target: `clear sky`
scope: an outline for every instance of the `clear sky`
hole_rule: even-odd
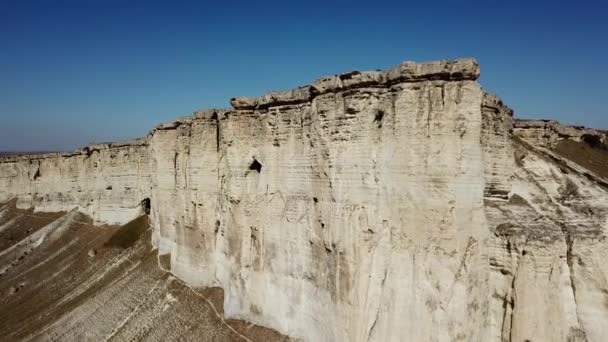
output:
[[[411,1],[221,1],[182,2],[93,0],[0,1],[0,150],[68,150],[96,141],[108,141],[143,136],[156,124],[207,107],[229,107],[229,98],[238,95],[252,96],[305,84],[321,76],[352,70],[386,69],[404,60],[422,61],[475,56],[481,64],[481,82],[486,90],[497,94],[514,109],[519,118],[554,118],[566,123],[608,128],[608,113],[605,101],[608,94],[608,6],[605,1]]]

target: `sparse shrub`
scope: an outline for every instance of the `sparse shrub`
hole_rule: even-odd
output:
[[[608,146],[602,141],[602,137],[599,135],[586,134],[582,135],[581,140],[588,145],[593,148],[603,149],[604,150],[608,149]]]

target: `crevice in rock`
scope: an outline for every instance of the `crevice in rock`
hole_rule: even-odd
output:
[[[374,122],[376,123],[378,128],[382,128],[382,124],[385,113],[384,110],[380,109],[378,109],[376,113],[374,118]]]
[[[510,191],[507,190],[497,189],[492,185],[488,185],[484,191],[484,197],[487,198],[493,198],[505,200],[508,200]]]
[[[174,172],[174,187],[177,188],[177,176],[178,178],[177,166],[178,156],[179,154],[176,149],[173,160]]]
[[[516,282],[521,264],[522,258],[524,254],[522,252],[522,255],[518,255],[518,259],[509,290],[505,296],[503,300],[503,307],[504,311],[502,324],[501,335],[501,341],[506,341],[511,342],[513,337],[512,335],[513,331],[513,327],[514,311],[516,303],[516,295],[515,282]],[[511,245],[509,240],[507,240],[507,249],[511,252]],[[507,321],[509,325],[507,326]],[[505,330],[508,328],[508,331]]]
[[[219,118],[217,114],[217,113],[214,112],[211,118],[211,119],[215,121],[215,125],[216,125],[215,129],[216,137],[216,152],[219,152],[220,148],[220,138],[221,140],[220,129]]]
[[[573,256],[572,249],[574,240],[568,229],[566,225],[560,222],[555,221],[561,228],[565,238],[566,246],[566,262],[568,269],[571,288],[572,290],[573,298],[576,310],[576,316],[578,324],[578,331],[583,341],[587,341],[586,333],[582,323],[580,320],[578,309],[579,306],[577,300],[576,288],[574,280]]]
[[[425,101],[428,105],[426,109],[426,134],[427,138],[430,137],[431,131],[431,114],[433,109],[432,108],[432,99],[431,94],[429,90],[426,91],[426,95],[425,97],[421,90],[421,92],[419,92],[418,99],[419,103],[425,103]]]
[[[459,280],[462,276],[462,274],[467,272],[467,259],[470,255],[477,242],[473,237],[469,237],[466,247],[462,255],[458,269],[454,276],[454,280],[449,291],[453,292],[454,287]]]
[[[183,175],[184,183],[183,188],[185,189],[189,189],[190,179],[190,174],[188,171],[190,168],[191,158],[190,151],[190,147],[192,143],[192,132],[191,125],[188,130],[188,132],[187,136],[188,142],[185,147],[184,149],[185,159],[185,164],[186,164],[183,170]]]
[[[140,204],[144,211],[145,215],[150,215],[151,209],[151,202],[150,198],[146,198],[142,200]]]
[[[380,313],[380,307],[377,308],[374,320],[374,321],[369,331],[368,336],[368,340],[371,340],[373,335],[375,331],[376,325],[378,321]],[[381,288],[384,289],[384,286],[387,278],[388,272],[388,268],[385,268],[383,277],[381,283]]]

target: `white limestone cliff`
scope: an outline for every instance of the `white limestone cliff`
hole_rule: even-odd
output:
[[[16,197],[20,208],[34,207],[37,211],[66,211],[78,207],[80,211],[94,218],[95,222],[113,224],[127,222],[142,214],[144,209],[140,203],[150,194],[150,181],[148,144],[146,139],[91,145],[71,153],[52,153],[37,155],[7,157],[0,159],[0,203]]]
[[[476,60],[465,60],[422,63],[405,62],[387,72],[352,72],[320,79],[311,85],[254,98],[232,98],[233,110],[207,110],[157,127],[144,139],[128,143],[91,146],[72,154],[14,157],[0,161],[0,202],[16,197],[20,206],[48,212],[78,208],[100,223],[125,223],[150,209],[154,243],[162,254],[171,254],[171,272],[194,287],[221,286],[225,292],[225,315],[273,328],[284,334],[310,341],[600,341],[608,339],[608,293],[605,236],[608,214],[606,192],[601,180],[554,154],[542,142],[546,133],[512,121],[512,112],[495,96],[486,94],[476,80],[480,73]]]

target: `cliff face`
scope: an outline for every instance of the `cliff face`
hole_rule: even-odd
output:
[[[113,226],[94,226],[92,220],[78,211],[45,213],[17,209],[14,200],[0,205],[0,322],[0,335],[3,341],[100,341],[115,342],[138,341],[206,341],[229,342],[236,340],[286,342],[291,340],[269,329],[224,317],[221,289],[213,288],[197,291],[173,276],[164,269],[166,258],[159,258],[151,243],[151,232],[148,228],[148,217],[142,216],[121,227]]]
[[[277,329],[281,333],[311,341],[538,341],[603,341],[608,333],[599,321],[608,321],[607,269],[600,261],[605,255],[604,234],[608,212],[602,178],[541,145],[546,131],[517,124],[513,135],[512,111],[496,97],[485,93],[475,81],[480,72],[474,60],[418,64],[407,62],[385,72],[354,72],[320,79],[311,85],[285,92],[275,92],[256,98],[233,98],[233,110],[207,110],[155,128],[146,138],[135,142],[88,147],[74,154],[8,158],[0,163],[0,202],[16,197],[20,206],[46,212],[78,208],[100,223],[124,223],[149,210],[154,244],[162,255],[170,254],[171,272],[194,287],[220,286],[225,290],[225,314]]]
[[[151,209],[161,253],[171,253],[172,272],[196,286],[219,285],[226,290],[225,310],[227,314],[270,326],[288,334],[314,340],[379,340],[402,339],[405,331],[414,340],[430,339],[436,334],[479,338],[480,332],[475,327],[485,319],[482,310],[464,315],[467,306],[482,306],[487,297],[480,288],[484,277],[480,257],[480,242],[486,234],[482,200],[483,186],[482,150],[480,146],[482,89],[470,79],[477,77],[477,65],[470,60],[456,63],[407,64],[387,73],[355,73],[324,79],[290,92],[269,94],[260,98],[234,98],[235,111],[198,112],[197,118],[155,130],[150,140],[151,153],[155,158],[157,172]],[[437,317],[437,310],[445,310],[444,317]]]
[[[560,154],[554,147],[567,142],[578,142],[580,149],[595,149],[599,156],[594,162],[605,163],[608,154],[602,146],[590,147],[583,136],[588,133],[603,141],[603,133],[594,130],[563,126],[553,122],[548,128],[543,124],[528,121],[515,123],[516,136],[513,142],[515,164],[510,173],[511,192],[508,201],[486,200],[486,215],[493,235],[487,242],[490,270],[491,305],[495,338],[510,341],[530,340],[557,341],[603,341],[608,335],[607,325],[601,322],[608,322],[608,269],[603,261],[607,257],[606,230],[608,224],[608,202],[606,180],[583,166]]]
[[[92,217],[96,223],[125,223],[142,214],[145,210],[141,204],[144,199],[149,197],[151,174],[149,168],[150,161],[146,139],[118,143],[96,144],[71,153],[56,153],[27,156],[7,157],[0,159],[0,203],[16,197],[19,209],[33,207],[38,211],[66,211],[78,207],[80,211]]]
[[[588,143],[599,142],[606,142],[606,136],[605,132],[580,126],[565,126],[554,120],[520,120],[515,121],[513,126],[515,133],[533,144],[551,148],[556,146],[559,142],[565,139],[576,141],[583,141],[587,140]]]

